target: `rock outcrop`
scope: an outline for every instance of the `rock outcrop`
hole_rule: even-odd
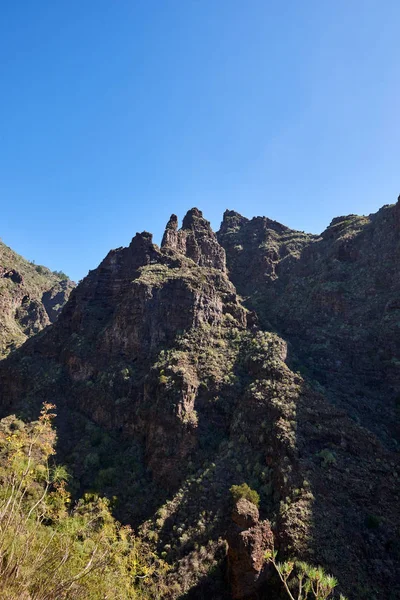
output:
[[[216,236],[212,230],[208,221],[204,219],[202,213],[196,208],[192,208],[186,215],[182,224],[182,228],[178,231],[178,223],[176,215],[172,215],[167,225],[162,242],[162,248],[167,249],[171,249],[184,255],[191,259],[200,266],[214,268],[226,273],[226,263],[225,252],[218,242]]]
[[[4,357],[12,350],[19,346],[29,337],[37,333],[56,320],[69,295],[75,284],[67,279],[62,279],[45,267],[28,262],[0,241],[0,358]]]
[[[236,504],[232,513],[232,524],[227,534],[228,548],[228,571],[231,584],[232,596],[233,600],[248,600],[259,597],[258,593],[266,578],[269,568],[264,559],[265,552],[273,549],[273,535],[270,524],[267,520],[260,522],[258,508],[246,499],[242,498]]]
[[[26,352],[32,355],[39,353],[44,361],[54,360],[62,369],[71,386],[68,401],[69,406],[77,408],[99,424],[127,435],[136,435],[143,439],[148,465],[157,481],[170,489],[175,487],[182,477],[185,459],[197,446],[197,419],[194,405],[198,395],[199,379],[194,366],[187,361],[166,375],[161,374],[154,364],[161,349],[173,346],[177,335],[192,330],[204,331],[235,326],[241,330],[247,329],[246,313],[224,271],[224,254],[208,224],[194,208],[185,216],[183,234],[186,246],[176,248],[171,242],[161,250],[153,244],[151,234],[145,232],[136,234],[128,248],[121,248],[110,252],[96,270],[92,271],[74,291],[55,328],[44,339],[34,340]],[[128,403],[110,403],[110,390],[104,394],[102,378],[105,370],[113,380],[111,395],[115,398],[130,398]],[[4,384],[3,396],[10,405],[18,401],[19,389]],[[116,378],[112,373],[143,373],[138,379],[129,376]],[[165,378],[174,383],[172,387],[163,383]]]
[[[229,274],[239,293],[247,298],[247,307],[256,310],[262,326],[278,331],[290,342],[300,368],[319,383],[334,391],[335,400],[344,408],[351,410],[353,416],[375,431],[388,444],[400,434],[397,428],[396,403],[400,393],[400,363],[396,360],[400,353],[398,330],[400,287],[399,263],[400,257],[399,204],[385,206],[375,214],[364,217],[349,215],[335,218],[320,236],[294,231],[268,219],[259,217],[249,220],[227,210],[217,238],[226,250]],[[355,400],[349,399],[349,390]]]

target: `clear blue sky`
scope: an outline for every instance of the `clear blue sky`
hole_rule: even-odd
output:
[[[173,211],[181,218],[187,209],[197,205],[217,229],[226,207],[248,216],[265,215],[301,230],[321,232],[334,216],[351,213],[369,214],[384,204],[394,202],[400,192],[400,42],[400,2],[396,0],[162,0],[19,0],[2,0],[0,12],[0,237],[28,259],[62,270],[77,280],[97,265],[110,248],[128,244],[136,231],[151,230],[159,243],[165,223]]]

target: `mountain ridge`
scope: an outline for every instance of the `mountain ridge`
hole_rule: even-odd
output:
[[[345,301],[355,303],[362,276],[354,265],[360,259],[362,268],[377,247],[391,274],[399,248],[398,205],[383,209],[380,217],[334,220],[322,236],[308,236],[265,218],[246,219],[229,210],[217,235],[198,209],[190,209],[179,228],[175,214],[168,222],[160,249],[147,231],[136,235],[128,247],[113,250],[72,292],[59,318],[0,363],[0,406],[4,416],[14,410],[32,419],[41,403],[50,399],[58,406],[59,453],[68,464],[81,491],[93,489],[119,498],[117,513],[136,528],[170,564],[170,597],[251,598],[277,586],[262,559],[262,544],[269,536],[266,519],[270,521],[276,546],[282,556],[295,556],[323,566],[339,578],[342,588],[351,598],[385,598],[397,593],[399,549],[395,541],[399,525],[398,494],[399,459],[393,419],[399,370],[381,360],[373,361],[373,374],[366,379],[362,360],[360,370],[346,364],[353,351],[353,335],[337,335],[336,326],[343,313],[352,325],[363,305],[347,315]],[[261,494],[260,518],[232,525],[229,489],[246,481]],[[392,283],[379,292],[378,309],[397,293],[397,280],[391,276]],[[384,330],[394,358],[399,354],[389,326]],[[342,292],[330,284],[344,274],[347,288]],[[373,311],[371,329],[380,328],[380,313]],[[230,593],[225,584],[226,560],[229,565]],[[317,347],[320,336],[329,341],[328,348]],[[382,405],[373,422],[369,413]],[[377,277],[380,263],[370,277]],[[370,391],[372,380],[380,384]]]
[[[28,338],[56,320],[71,291],[75,285],[66,275],[60,272],[56,273],[45,267],[28,261],[0,241],[0,357],[4,357],[14,348],[18,347]]]

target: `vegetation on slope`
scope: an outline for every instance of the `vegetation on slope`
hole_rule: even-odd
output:
[[[162,593],[162,580],[165,568],[145,544],[135,537],[130,527],[120,525],[111,514],[109,500],[88,494],[71,507],[71,497],[66,488],[67,471],[51,460],[54,454],[55,434],[51,425],[53,405],[45,404],[38,421],[26,424],[11,415],[0,422],[0,594],[4,600],[64,600],[121,600],[155,598]]]
[[[50,323],[55,321],[75,284],[62,272],[52,272],[46,267],[29,262],[0,241],[0,358],[6,356],[9,352],[22,344],[27,338],[37,333]]]

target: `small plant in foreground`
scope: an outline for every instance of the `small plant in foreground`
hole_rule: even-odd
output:
[[[338,583],[334,577],[325,573],[322,567],[315,567],[305,562],[292,560],[281,563],[276,561],[277,552],[273,549],[265,552],[265,560],[273,565],[285,589],[290,600],[322,600],[333,599],[334,590]],[[341,593],[338,600],[347,600]]]

